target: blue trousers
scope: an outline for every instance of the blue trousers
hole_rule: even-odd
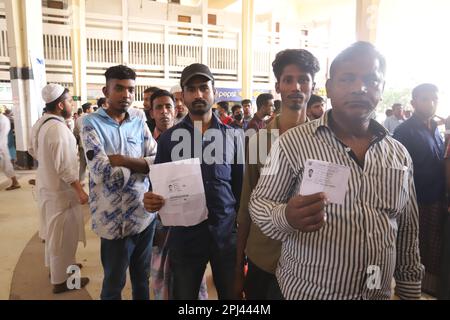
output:
[[[126,274],[127,268],[129,268],[132,290],[132,296],[133,300],[149,300],[150,296],[149,291],[149,281],[151,260],[152,246],[155,227],[155,219],[145,230],[138,234],[115,240],[108,240],[101,237],[101,259],[104,271],[104,276],[101,295],[101,300],[120,300],[122,291],[126,282]]]

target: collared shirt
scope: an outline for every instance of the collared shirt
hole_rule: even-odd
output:
[[[263,234],[259,227],[251,221],[251,219],[248,207],[251,193],[256,186],[260,176],[260,172],[261,168],[265,162],[272,144],[279,136],[279,115],[267,126],[267,130],[260,130],[257,134],[253,135],[249,141],[246,156],[246,164],[241,197],[239,210],[237,218],[238,224],[250,224],[250,227],[245,249],[246,256],[259,268],[269,273],[275,274],[277,264],[280,256],[281,248],[281,242],[270,238]]]
[[[269,160],[264,167],[265,173],[261,177],[251,197],[249,208],[252,218],[265,234],[283,242],[276,275],[284,297],[288,299],[390,299],[392,276],[396,281],[396,291],[400,298],[419,298],[421,293],[421,281],[424,269],[420,262],[418,243],[418,212],[413,177],[412,160],[404,147],[388,135],[386,130],[373,119],[369,125],[376,137],[367,150],[363,167],[355,161],[354,153],[338,139],[329,127],[330,110],[322,118],[296,127],[283,134],[272,146]],[[289,199],[298,194],[303,175],[306,159],[316,159],[346,166],[351,169],[348,187],[343,205],[329,204],[325,207],[327,218],[325,225],[316,232],[305,233],[292,228],[286,219],[285,212]]]
[[[435,121],[431,120],[432,128],[430,132],[427,126],[414,115],[402,124],[396,129],[393,137],[402,143],[406,148],[411,156],[414,166],[414,178],[417,195],[418,203],[426,205],[443,199],[445,192],[445,175],[444,158],[445,148],[443,139],[440,135]]]
[[[92,230],[101,237],[107,239],[119,239],[142,232],[154,220],[155,214],[147,212],[143,205],[143,195],[149,188],[149,180],[147,174],[134,173],[124,167],[112,167],[107,155],[119,154],[134,158],[144,158],[150,166],[156,153],[157,145],[144,121],[127,113],[126,119],[120,124],[115,121],[101,108],[96,112],[84,117],[81,135],[89,169],[89,184],[90,188],[89,203],[92,216]]]
[[[208,211],[208,219],[198,225],[190,227],[171,227],[168,244],[172,247],[179,247],[183,246],[190,247],[205,241],[212,241],[220,248],[228,246],[234,232],[236,231],[235,220],[241,192],[243,171],[243,160],[238,163],[239,152],[242,152],[242,141],[233,139],[227,132],[231,134],[236,131],[228,126],[222,124],[217,116],[213,114],[210,128],[202,135],[200,131],[195,128],[189,115],[180,123],[164,132],[158,142],[158,150],[155,163],[162,163],[191,158],[200,158],[202,175]],[[219,147],[216,151],[215,159],[207,159],[207,155],[211,152],[212,146]],[[218,132],[223,138],[223,151],[220,151],[220,143],[214,139]],[[190,150],[179,149],[181,144],[186,145],[185,137],[191,138],[187,143]],[[175,147],[178,148],[176,154],[180,159],[172,159],[172,152]]]
[[[235,120],[234,120],[228,125],[231,127],[237,129],[241,129],[245,131],[246,130],[248,125],[248,121],[247,120],[243,120],[241,125]]]
[[[157,127],[155,126],[152,136],[155,140],[156,141],[158,141],[161,134],[161,133]]]
[[[180,118],[176,117],[174,120],[174,125],[178,125],[177,124],[183,121],[183,119],[187,116],[184,116]]]
[[[384,126],[389,132],[392,135],[397,127],[402,123],[405,121],[401,119],[399,119],[394,115],[391,116],[386,118],[386,119],[384,122]]]
[[[247,129],[253,129],[256,131],[266,128],[267,122],[262,119],[255,113],[253,117],[248,124]]]

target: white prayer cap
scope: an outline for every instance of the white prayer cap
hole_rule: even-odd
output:
[[[182,89],[180,85],[178,84],[174,86],[170,89],[170,93],[175,94],[173,93],[182,92]]]
[[[54,101],[60,97],[63,93],[65,89],[64,87],[58,84],[55,84],[51,83],[47,85],[42,89],[42,97],[46,104],[50,103]]]

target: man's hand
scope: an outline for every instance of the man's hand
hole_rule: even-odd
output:
[[[108,155],[109,160],[112,167],[124,166],[124,157],[122,155],[118,154],[114,155]]]
[[[88,194],[83,190],[80,191],[78,195],[80,204],[84,205],[85,204],[88,202],[89,198]]]
[[[302,232],[313,232],[319,230],[325,225],[326,219],[324,208],[327,203],[326,200],[326,196],[323,192],[305,196],[297,195],[290,199],[285,210],[285,215],[288,223],[294,228]]]
[[[241,266],[235,268],[234,282],[233,285],[233,299],[240,300],[244,300],[244,289],[245,275],[244,268],[245,267]]]
[[[144,194],[144,198],[143,200],[145,209],[150,212],[154,212],[158,211],[163,207],[164,203],[164,199],[163,197],[152,192],[148,192]]]

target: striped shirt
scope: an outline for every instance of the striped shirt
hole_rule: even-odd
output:
[[[257,186],[252,194],[249,205],[252,218],[265,234],[274,239],[282,241],[281,257],[279,261],[276,274],[283,296],[287,299],[390,299],[392,278],[396,279],[396,294],[403,299],[415,299],[421,296],[421,281],[424,269],[420,262],[418,243],[418,213],[411,158],[403,146],[388,135],[386,130],[373,119],[369,127],[377,137],[367,150],[363,167],[358,164],[351,150],[338,139],[327,124],[332,112],[328,111],[322,118],[292,129],[283,134],[272,147],[271,153]],[[304,233],[292,228],[286,220],[285,211],[289,199],[298,194],[306,159],[315,159],[347,166],[351,171],[348,188],[343,205],[330,204],[325,207],[327,218],[326,225],[316,232]]]

